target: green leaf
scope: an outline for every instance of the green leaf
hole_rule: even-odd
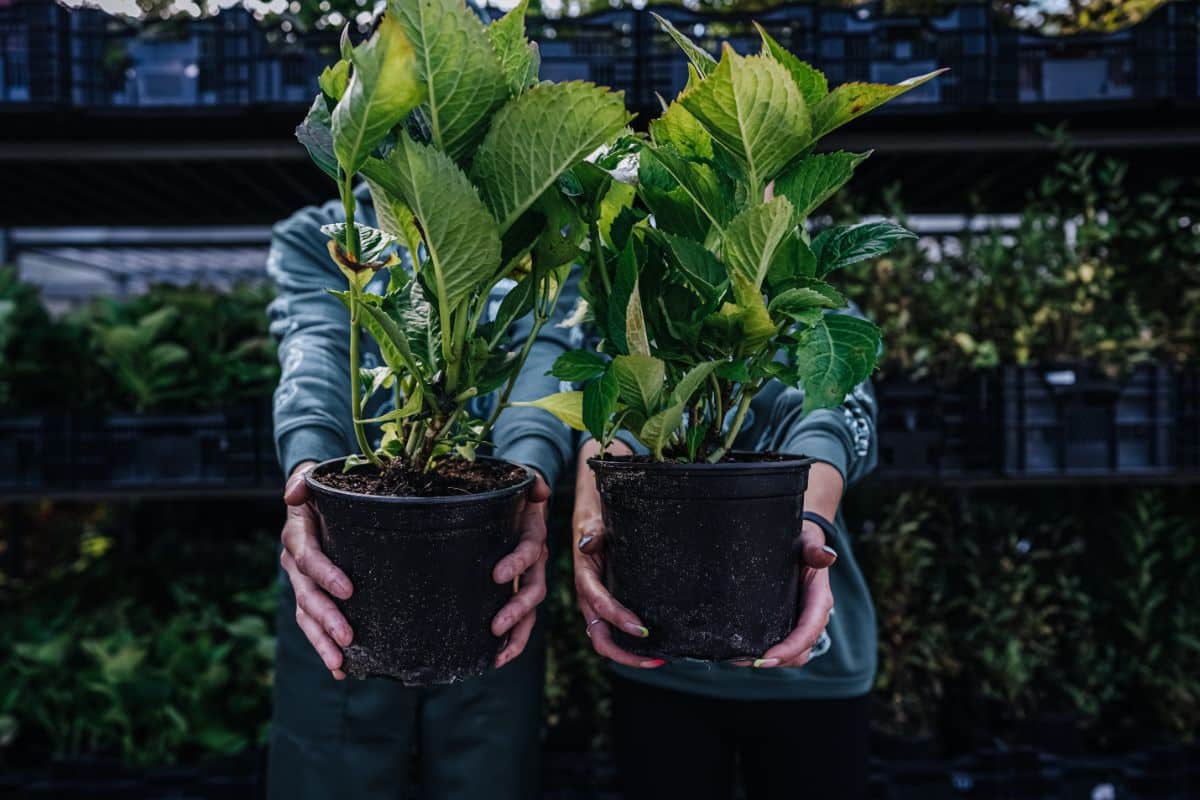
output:
[[[846,306],[846,300],[833,286],[815,279],[806,279],[802,285],[787,289],[772,299],[768,308],[769,312],[791,315],[804,310],[814,308],[840,308]]]
[[[717,142],[743,163],[748,172],[751,195],[759,196],[769,181],[811,141],[810,121],[804,101],[795,83],[782,65],[764,56],[741,57],[726,44],[718,67],[700,83],[680,96],[680,101],[704,126]]]
[[[334,148],[342,168],[351,173],[356,172],[393,127],[422,101],[423,88],[418,78],[414,49],[390,13],[384,15],[375,33],[364,43],[353,49],[350,55],[353,69],[345,92],[332,112],[332,128]]]
[[[532,401],[514,402],[510,404],[515,407],[533,407],[547,411],[574,430],[587,431],[583,421],[583,391],[571,391],[554,394]]]
[[[318,95],[314,100],[305,118],[295,131],[296,138],[304,146],[313,162],[323,171],[335,180],[339,179],[338,161],[334,149],[331,117],[325,99],[322,95]]]
[[[333,64],[326,67],[318,78],[318,84],[323,94],[329,98],[335,103],[341,99],[347,89],[350,73],[350,61],[342,59]]]
[[[641,301],[639,281],[635,281],[627,303],[625,318],[625,338],[630,354],[650,355],[650,348]]]
[[[649,123],[650,139],[658,146],[670,146],[686,159],[707,161],[713,159],[713,146],[712,139],[699,121],[678,102],[672,102],[661,116]]]
[[[624,107],[623,95],[582,81],[555,84],[545,83],[536,86],[504,106],[495,114],[490,128],[474,157],[473,175],[485,202],[499,222],[501,232],[505,231],[568,169],[620,133],[630,118]]]
[[[721,292],[728,278],[725,266],[706,248],[690,239],[666,233],[659,233],[661,240],[666,243],[689,287],[706,299],[715,299]]]
[[[390,194],[375,181],[367,179],[368,190],[371,196],[379,227],[388,234],[402,240],[409,251],[413,265],[418,262],[421,234],[411,210],[402,200]]]
[[[411,374],[420,379],[420,374],[405,334],[396,323],[383,309],[365,303],[359,305],[360,312],[359,319],[362,325],[377,343],[384,361],[394,371],[401,374]]]
[[[569,350],[557,358],[547,374],[562,380],[568,380],[574,383],[584,380],[590,380],[604,373],[608,367],[608,363],[603,357],[588,350]]]
[[[676,43],[703,78],[707,76],[716,68],[717,63],[713,56],[675,28],[673,24],[656,13],[651,12],[655,19],[663,29]]]
[[[739,318],[743,339],[742,344],[744,348],[751,351],[761,346],[777,333],[777,328],[769,314],[761,291],[740,274],[734,274],[730,282],[739,310]]]
[[[381,258],[393,247],[397,240],[395,236],[387,232],[359,223],[354,223],[359,239],[359,263],[368,264]],[[325,224],[320,229],[323,234],[339,243],[345,242],[346,226],[344,222]]]
[[[412,211],[422,231],[432,276],[422,275],[436,293],[435,303],[440,309],[453,310],[499,269],[501,246],[497,226],[464,173],[446,154],[431,146],[419,145],[403,135],[397,146],[389,155],[385,164],[374,160],[368,166],[368,175],[388,191],[400,196]],[[443,311],[442,325],[449,323]]]
[[[759,33],[763,43],[763,52],[785,67],[792,77],[805,102],[806,106],[811,108],[828,94],[827,80],[824,74],[785,49],[767,33],[763,27],[756,22],[755,26]]]
[[[627,320],[632,297],[638,290],[638,267],[633,242],[628,242],[619,255],[606,315],[605,337],[609,338],[620,352],[630,352],[630,347],[627,337]]]
[[[608,367],[608,363],[602,356],[590,351],[567,351],[557,358],[548,374],[563,380],[572,382],[587,381],[604,373]]]
[[[714,226],[721,228],[729,221],[730,211],[728,200],[729,190],[722,183],[714,169],[708,164],[688,161],[677,154],[668,146],[662,147],[645,147],[642,152],[643,162],[648,157],[658,162]]]
[[[788,198],[801,219],[807,217],[834,194],[851,178],[856,167],[872,153],[855,154],[839,151],[834,153],[811,154],[788,169],[775,180],[774,193]]]
[[[804,390],[804,412],[840,405],[855,386],[868,378],[874,368],[880,344],[880,330],[871,323],[850,314],[827,314],[820,323],[805,332],[796,351],[796,364]]]
[[[415,52],[415,60],[424,96],[422,109],[429,126],[433,144],[456,161],[463,161],[483,134],[486,121],[508,97],[508,86],[504,71],[480,19],[462,0],[389,0],[389,15],[394,15],[410,41]]]
[[[679,380],[671,394],[670,401],[674,405],[688,402],[694,394],[713,372],[720,362],[710,361],[701,363],[693,367]]]
[[[608,422],[616,410],[619,393],[619,383],[613,370],[606,370],[597,378],[589,382],[584,390],[582,405],[583,420],[589,432],[598,440],[604,440]]]
[[[521,92],[537,81],[538,65],[539,60],[537,46],[526,39],[525,22],[529,0],[522,0],[501,18],[491,23],[487,28],[487,33],[495,52],[499,59],[510,90],[514,94]]]
[[[724,238],[724,259],[731,272],[744,278],[757,290],[761,287],[777,254],[796,224],[796,217],[791,203],[784,197],[776,197],[769,202],[748,207],[730,222]]]
[[[648,150],[643,150],[639,163],[637,193],[654,217],[654,227],[658,230],[686,236],[702,242],[712,226],[712,222],[674,177],[668,172],[661,162],[650,154]]]
[[[647,355],[636,354],[616,356],[610,366],[620,387],[620,396],[627,404],[648,414],[656,409],[662,396],[665,378],[665,363],[660,359]]]
[[[531,272],[522,279],[511,289],[505,295],[496,314],[495,323],[497,331],[505,330],[515,321],[523,317],[532,310],[537,296],[537,286],[540,278]]]
[[[682,418],[685,407],[685,403],[678,403],[648,418],[642,427],[638,437],[646,446],[652,450],[656,459],[661,460],[663,450],[670,442],[671,436],[682,423]]]
[[[896,85],[861,83],[848,83],[837,87],[812,108],[812,140],[817,140],[853,119],[858,117],[942,74],[946,69],[939,70],[908,79]]]
[[[849,226],[834,226],[823,231],[812,241],[812,250],[817,259],[817,276],[822,277],[835,270],[862,261],[880,256],[888,252],[898,241],[917,238],[914,234],[901,226],[886,220]]]

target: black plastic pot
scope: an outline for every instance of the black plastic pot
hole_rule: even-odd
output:
[[[490,575],[497,561],[513,550],[519,537],[516,524],[521,497],[534,478],[530,470],[519,484],[490,492],[452,497],[389,497],[362,495],[331,488],[319,482],[322,474],[341,471],[344,458],[322,462],[307,478],[321,522],[321,545],[328,557],[346,573],[355,588],[350,600],[336,601],[354,631],[353,643],[344,650],[344,671],[353,677],[390,676],[412,686],[453,683],[483,674],[489,669],[504,642],[491,634],[491,620],[512,594],[512,586],[496,584]]]
[[[670,660],[688,658],[716,661],[758,657],[790,632],[796,621],[799,569],[794,547],[801,525],[804,492],[812,459],[788,455],[781,461],[743,461],[714,464],[645,463],[618,458],[590,460],[601,493],[606,533],[609,587],[614,597],[638,615],[651,634],[644,640],[614,629],[617,644],[637,655]]]

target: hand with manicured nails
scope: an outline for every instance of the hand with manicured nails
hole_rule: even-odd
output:
[[[288,515],[281,536],[284,548],[280,560],[295,592],[297,623],[335,679],[344,679],[342,648],[348,646],[354,637],[352,629],[331,598],[348,599],[354,590],[345,573],[333,564],[321,551],[318,537],[319,523],[304,476],[317,463],[309,461],[296,466],[283,492]],[[498,637],[509,634],[509,640],[496,659],[496,666],[500,667],[517,657],[528,643],[535,621],[535,610],[546,594],[545,566],[548,556],[546,544],[546,512],[550,491],[542,477],[538,475],[525,496],[519,515],[522,536],[513,552],[498,562],[493,571],[493,579],[500,585],[517,581],[519,585],[513,597],[492,620],[492,633]]]
[[[573,513],[573,554],[576,591],[588,634],[597,653],[618,663],[631,667],[654,668],[663,665],[663,660],[640,658],[617,646],[612,635],[613,625],[629,635],[645,638],[650,635],[636,615],[613,598],[603,583],[604,565],[603,526],[599,493],[592,470],[586,461],[600,452],[599,443],[590,439],[580,450],[577,465],[575,502]],[[611,455],[626,455],[632,452],[621,442],[613,442],[607,451]]]
[[[798,540],[802,563],[800,581],[802,596],[802,609],[796,625],[786,638],[768,650],[757,660],[741,663],[758,668],[801,667],[811,658],[812,648],[828,624],[834,605],[828,570],[837,560],[837,552],[826,544],[824,532],[815,522],[804,520]],[[844,481],[837,469],[824,462],[816,462],[811,467],[804,501],[806,510],[814,511],[827,519],[833,519],[840,503]]]

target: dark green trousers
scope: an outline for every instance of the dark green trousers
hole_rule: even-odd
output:
[[[543,624],[539,623],[525,652],[515,661],[474,681],[440,687],[410,689],[390,679],[333,680],[295,622],[294,596],[286,577],[282,576],[268,778],[268,796],[273,800],[361,800],[421,798],[425,800],[527,800],[540,796],[540,757],[539,732],[544,675],[545,647]]]

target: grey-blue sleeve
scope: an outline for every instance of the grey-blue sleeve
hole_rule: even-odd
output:
[[[274,429],[278,460],[287,475],[297,464],[307,460],[324,460],[349,454],[353,437],[348,389],[348,314],[340,302],[325,289],[342,287],[344,280],[329,257],[320,225],[343,219],[340,204],[330,203],[324,206],[306,208],[274,226],[267,266],[268,272],[278,291],[268,310],[271,331],[277,342],[282,375],[274,396]]]
[[[513,462],[525,464],[540,472],[552,487],[574,454],[574,436],[572,431],[548,412],[533,407],[509,408],[502,411],[492,431],[492,440],[496,454]],[[542,328],[514,385],[510,401],[534,400],[560,391],[560,380],[547,374],[556,359],[565,351],[576,348],[583,342],[580,328],[561,326],[574,308],[578,297],[577,272],[573,269],[561,294],[553,317]],[[532,328],[532,314],[513,324],[510,334],[512,346],[518,347],[527,340]]]

